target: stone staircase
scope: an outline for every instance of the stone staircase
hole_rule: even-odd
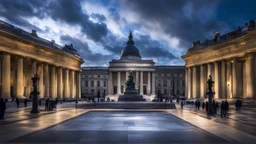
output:
[[[87,103],[82,105],[81,108],[92,109],[176,109],[176,107],[174,103],[155,102],[131,102],[127,101],[125,102],[105,102]]]

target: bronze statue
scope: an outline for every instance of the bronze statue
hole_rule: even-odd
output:
[[[128,79],[126,83],[126,90],[135,90],[135,84],[133,80],[133,74],[130,70],[129,73]]]
[[[208,84],[208,88],[209,92],[212,92],[212,89],[214,81],[213,82],[212,77],[213,76],[209,75],[209,78],[207,82]]]

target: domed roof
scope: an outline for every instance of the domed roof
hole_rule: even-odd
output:
[[[133,45],[135,44],[133,40],[132,32],[130,32],[129,37],[129,41],[128,39],[127,45],[121,52],[121,54],[120,59],[123,60],[128,60],[141,59],[141,56],[139,50]]]

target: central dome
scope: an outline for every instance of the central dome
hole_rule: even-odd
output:
[[[127,45],[121,52],[121,54],[120,59],[123,60],[141,60],[141,56],[139,50],[134,46],[133,35],[132,37],[132,32],[130,32],[129,37],[129,41],[128,39]]]

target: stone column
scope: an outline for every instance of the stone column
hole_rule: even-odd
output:
[[[255,57],[254,53],[250,53],[248,57],[245,62],[245,73],[246,77],[245,75],[246,89],[246,98],[256,98],[256,93],[254,89],[255,87],[255,67],[256,69],[255,64]]]
[[[237,66],[238,62],[236,58],[233,59],[232,72],[232,98],[237,98],[238,97],[238,93],[237,80]]]
[[[186,68],[188,69],[187,73],[188,71],[188,76],[187,81],[188,79],[187,83],[188,87],[187,85],[188,89],[187,91],[188,91],[187,99],[188,98],[189,100],[192,96],[192,87],[191,83],[192,85],[191,72],[192,68],[190,67]]]
[[[49,88],[50,90],[49,86],[50,88],[49,83],[49,69],[48,64],[44,64],[44,82],[45,92],[44,97],[47,98],[50,96],[50,95]]]
[[[193,92],[192,96],[195,98],[197,98],[198,94],[197,96],[197,85],[198,87],[197,80],[197,75],[196,66],[193,66],[193,72],[192,79],[193,77],[193,82],[192,89],[193,87],[192,92]]]
[[[59,67],[57,73],[57,97],[58,99],[62,99],[63,97],[63,82],[62,69],[63,68]]]
[[[111,95],[113,94],[113,82],[112,75],[112,71],[109,71],[108,82],[108,94]]]
[[[221,92],[221,98],[225,98],[227,95],[227,91],[226,93],[227,88],[227,84],[226,73],[226,63],[223,59],[221,62],[221,79],[220,77],[221,81],[221,90],[220,88]]]
[[[56,74],[56,71],[55,66],[51,66],[51,77],[50,81],[51,79],[50,86],[50,97],[52,98],[56,98],[57,97],[56,94],[56,81],[55,83],[56,79],[56,76],[55,78]]]
[[[140,74],[140,94],[143,95],[143,71],[141,71]]]
[[[215,62],[214,65],[214,91],[215,93],[214,98],[218,98],[217,99],[219,98],[219,93],[220,95],[219,90],[220,85],[219,74],[219,67],[218,62]]]
[[[151,95],[151,74],[150,73],[152,72],[148,72],[148,77],[147,90],[147,94],[150,95]]]
[[[155,72],[152,72],[152,93],[150,94],[155,95]]]
[[[121,76],[120,72],[117,72],[117,94],[121,94],[121,77],[120,74]]]
[[[231,63],[229,62],[227,62],[227,70],[226,75],[227,81],[226,86],[227,84],[227,94],[225,98],[232,98],[232,91],[231,93],[232,89],[232,79],[231,74],[232,72],[231,67]]]
[[[75,98],[74,91],[75,93],[74,88],[74,71],[72,70],[70,70],[70,75],[69,73],[70,81],[69,80],[70,88],[70,98]]]
[[[139,73],[140,72],[136,71],[136,82],[135,87],[138,91],[139,81]]]
[[[40,63],[38,67],[39,77],[40,78],[39,82],[39,86],[40,98],[43,98],[44,96],[44,69],[42,68],[44,68],[42,63]]]
[[[201,65],[200,68],[200,97],[203,98],[204,98],[204,97],[206,94],[206,83],[207,83],[205,79],[206,75],[205,65]]]
[[[10,98],[11,94],[10,96],[10,90],[11,84],[10,86],[11,82],[10,84],[11,78],[11,57],[9,53],[5,53],[3,54],[2,67],[2,97],[6,98]]]
[[[76,73],[76,98],[81,98],[81,73],[82,72],[78,71]]]
[[[17,88],[16,86],[17,90],[16,88],[17,96],[15,97],[22,98],[24,93],[23,78],[23,73],[24,75],[23,70],[23,59],[22,57],[18,57],[17,62]]]
[[[68,69],[64,69],[64,96],[63,97],[65,98],[69,98],[70,94],[69,89],[70,89],[69,80],[69,70]]]

